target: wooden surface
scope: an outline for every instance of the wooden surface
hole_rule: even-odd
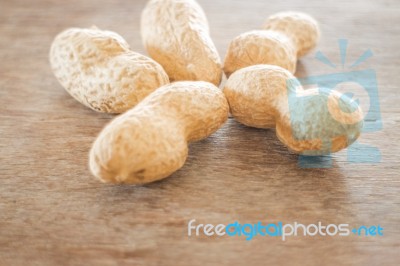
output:
[[[57,33],[70,26],[88,27],[92,25],[119,32],[136,51],[144,52],[139,35],[139,15],[145,4],[145,0],[115,1],[56,1],[0,0],[0,265],[398,265],[400,246],[399,146],[400,132],[399,120],[400,4],[398,0],[366,1],[269,1],[261,0],[243,1],[199,0],[209,19],[212,36],[222,57],[231,39],[240,33],[260,27],[268,15],[281,10],[299,10],[310,13],[320,21],[323,35],[318,48],[334,62],[341,65],[337,39],[349,39],[348,59],[351,63],[366,50],[371,49],[375,55],[357,69],[372,68],[377,74],[383,123],[383,131],[364,134],[359,142],[378,147],[382,154],[382,162],[373,164],[353,164],[346,161],[346,151],[336,154],[331,169],[302,169],[298,167],[298,157],[290,153],[277,140],[273,131],[247,128],[230,119],[223,128],[206,140],[191,145],[189,158],[183,168],[165,180],[142,187],[106,185],[99,182],[90,175],[87,165],[88,151],[94,138],[112,116],[96,113],[78,103],[65,92],[52,75],[48,61],[48,52],[52,40]],[[348,223],[355,226],[380,224],[384,229],[383,237],[293,237],[284,242],[277,238],[257,237],[250,241],[235,237],[187,237],[187,222],[194,218],[199,223],[215,223],[274,221],[312,223]],[[297,76],[328,74],[334,71],[314,59],[314,51],[299,62]]]

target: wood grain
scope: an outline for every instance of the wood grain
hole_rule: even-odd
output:
[[[223,128],[209,138],[191,145],[189,157],[185,166],[169,178],[146,186],[117,186],[101,184],[91,176],[87,168],[88,151],[96,135],[113,116],[95,113],[72,99],[61,87],[51,73],[48,61],[49,47],[54,36],[65,28],[73,26],[86,27],[94,24],[101,28],[118,31],[137,52],[144,52],[139,35],[139,15],[146,1],[99,1],[0,0],[0,29],[0,265],[399,265],[400,227],[399,141],[400,137],[399,115],[400,5],[398,0],[310,1],[291,0],[274,2],[261,0],[243,1],[199,0],[209,19],[212,36],[221,55],[225,54],[229,41],[240,33],[260,27],[268,15],[281,10],[299,10],[310,13],[320,21],[323,35],[318,49],[340,66],[340,57],[337,40],[344,37],[349,40],[348,61],[353,62],[368,48],[375,54],[357,69],[373,68],[377,74],[383,125],[383,131],[363,134],[360,142],[380,148],[382,161],[374,164],[354,164],[347,162],[346,151],[336,154],[330,169],[303,169],[298,167],[298,157],[290,153],[277,140],[273,131],[247,128],[230,119]],[[293,237],[284,242],[277,238],[257,237],[250,241],[237,237],[187,237],[187,222],[196,218],[197,223],[264,222],[347,223],[355,226],[380,224],[384,229],[384,237]],[[340,68],[333,70],[314,59],[314,52],[299,61],[297,77],[345,71]]]

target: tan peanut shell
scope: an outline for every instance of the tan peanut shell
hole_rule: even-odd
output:
[[[293,74],[296,70],[296,65],[297,59],[307,53],[316,46],[320,35],[318,24],[315,19],[306,14],[298,12],[281,12],[269,17],[263,30],[252,31],[244,33],[233,39],[228,48],[224,63],[224,70],[227,76],[240,69],[249,66],[259,64],[268,64],[280,66],[288,70]]]
[[[165,178],[183,166],[188,154],[188,143],[205,138],[218,129],[227,120],[229,109],[228,104],[221,90],[207,82],[176,82],[160,88],[151,94],[135,107],[116,118],[104,128],[94,143],[90,153],[90,169],[94,175],[104,182],[142,184]]]
[[[256,65],[241,69],[232,74],[225,85],[223,91],[228,101],[232,115],[238,121],[248,126],[260,128],[276,128],[277,137],[291,150],[297,153],[308,155],[323,155],[338,151],[350,145],[359,137],[363,123],[363,114],[358,104],[339,92],[320,89],[312,89],[304,90],[297,79],[288,71],[280,67],[271,65]]]
[[[317,22],[314,18],[307,14],[301,12],[287,11],[274,14],[268,18],[264,26],[265,30],[277,31],[282,33],[288,36],[293,42],[296,49],[297,57],[301,57],[311,51],[316,45],[318,41],[320,34],[319,26]]]
[[[169,76],[171,81],[205,81],[210,82],[217,86],[221,83],[222,71],[221,61],[216,48],[209,34],[209,29],[206,17],[202,9],[195,0],[150,0],[142,13],[141,20],[141,33],[144,45],[147,51],[152,58],[161,64]]]
[[[256,64],[260,64],[264,62],[268,62],[268,64],[277,65],[289,70],[291,72],[295,72],[296,66],[296,52],[294,49],[290,39],[285,35],[279,32],[263,30],[256,30],[244,33],[235,38],[230,44],[224,63],[224,71],[228,77],[234,72],[239,69]]]
[[[131,108],[153,91],[161,86],[169,83],[168,76],[160,65],[152,59],[130,50],[129,46],[123,38],[115,32],[100,30],[96,28],[87,29],[77,28],[70,28],[57,35],[52,44],[50,52],[50,61],[53,72],[60,83],[76,100],[90,108],[97,111],[111,113],[121,113]]]

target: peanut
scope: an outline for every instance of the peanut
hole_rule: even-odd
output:
[[[297,58],[303,56],[315,47],[320,35],[318,24],[313,18],[306,14],[297,12],[282,12],[271,16],[268,20],[263,30],[256,30],[244,33],[237,37],[230,43],[224,64],[224,71],[228,77],[237,70],[249,66],[259,64],[267,64],[280,66],[288,70],[293,74],[296,70],[296,66]]]
[[[92,146],[89,163],[92,174],[104,182],[142,184],[165,178],[183,166],[188,154],[188,142],[199,140],[208,136],[218,129],[227,119],[229,110],[228,104],[221,90],[207,82],[176,82],[162,87],[151,94],[141,102],[137,106],[116,118],[104,128]]]
[[[231,113],[237,121],[251,127],[264,128],[276,128],[276,134],[280,141],[291,150],[297,153],[307,155],[322,155],[338,151],[350,145],[359,137],[363,123],[363,114],[357,103],[346,96],[337,92],[321,88],[310,89],[304,90],[297,79],[288,71],[278,66],[268,65],[255,65],[238,70],[230,76],[223,90],[229,104]]]
[[[209,29],[207,19],[202,9],[195,0],[150,0],[142,13],[141,20],[141,33],[144,45],[149,55],[163,66],[171,81],[205,81],[213,83],[217,86],[221,83],[222,71],[221,61],[215,46],[209,35]]]
[[[96,28],[87,29],[75,28],[70,28],[59,34],[53,41],[50,52],[50,61],[52,69],[56,77],[63,87],[79,102],[96,111],[112,113],[121,113],[134,106],[146,96],[159,87],[169,83],[168,77],[162,67],[152,59],[130,50],[126,41],[115,32],[100,30]]]

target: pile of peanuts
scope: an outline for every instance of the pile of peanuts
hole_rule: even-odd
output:
[[[304,90],[294,75],[297,59],[315,47],[320,35],[317,22],[307,14],[296,12],[283,12],[270,16],[262,29],[241,34],[230,43],[223,67],[215,45],[210,37],[208,23],[203,10],[195,0],[150,0],[141,15],[141,33],[144,45],[151,58],[131,50],[127,42],[117,33],[96,28],[70,28],[57,35],[51,46],[50,61],[53,72],[60,83],[77,101],[96,111],[110,113],[122,113],[105,126],[93,144],[89,158],[89,166],[92,174],[104,182],[142,184],[165,178],[183,166],[188,154],[188,143],[206,138],[221,127],[227,119],[230,112],[237,121],[251,127],[264,128],[275,128],[278,139],[291,150],[299,154],[312,155],[322,155],[338,151],[350,145],[359,137],[362,126],[362,111],[352,100],[337,92],[315,89]],[[289,97],[304,97],[313,96],[313,100],[300,104],[295,111],[289,104]],[[229,78],[222,90],[218,88],[224,73]],[[332,139],[330,145],[323,145],[321,137]]]

